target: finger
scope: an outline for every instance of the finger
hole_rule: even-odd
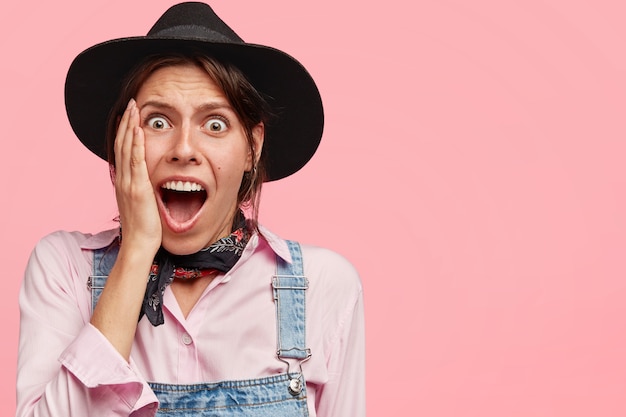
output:
[[[127,124],[123,133],[123,141],[121,145],[121,158],[122,170],[121,183],[125,186],[130,186],[132,182],[132,171],[131,166],[132,150],[134,139],[134,129],[138,124],[139,117],[138,116],[138,110],[135,102],[131,99],[128,117]]]
[[[128,104],[117,127],[116,137],[114,145],[115,158],[116,170],[116,179],[123,171],[123,159],[122,150],[124,142],[126,130],[127,130],[129,115],[130,117],[130,110],[133,105],[134,100],[131,99]]]
[[[149,183],[149,179],[145,157],[145,138],[143,130],[140,126],[135,125],[133,132],[133,140],[130,165],[131,173],[133,180],[140,184],[144,183],[145,184]]]

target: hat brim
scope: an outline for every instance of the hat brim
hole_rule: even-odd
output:
[[[109,113],[120,93],[122,82],[129,71],[148,56],[193,48],[203,51],[209,55],[230,62],[242,71],[254,87],[270,100],[271,107],[278,115],[277,119],[266,127],[263,152],[265,158],[268,181],[278,180],[294,173],[303,167],[316,151],[322,136],[324,118],[321,98],[316,85],[309,73],[296,59],[281,51],[267,46],[244,43],[215,43],[200,39],[176,38],[132,37],[108,41],[89,48],[75,58],[68,71],[65,87],[65,101],[67,114],[72,128],[77,136],[86,147],[103,159],[107,159],[105,135]]]

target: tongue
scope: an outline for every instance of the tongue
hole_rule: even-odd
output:
[[[204,202],[204,199],[201,192],[170,192],[168,194],[167,203],[166,203],[170,217],[176,221],[176,222],[183,223],[191,219],[201,208]]]

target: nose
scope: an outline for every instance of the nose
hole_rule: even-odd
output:
[[[189,127],[184,126],[176,132],[172,139],[173,141],[168,158],[169,162],[192,163],[200,163],[200,156],[196,147],[194,144],[194,140],[193,135]]]

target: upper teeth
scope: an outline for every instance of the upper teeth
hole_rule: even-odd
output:
[[[161,187],[169,190],[180,191],[201,191],[205,189],[199,184],[187,181],[186,182],[180,181],[168,181]]]

